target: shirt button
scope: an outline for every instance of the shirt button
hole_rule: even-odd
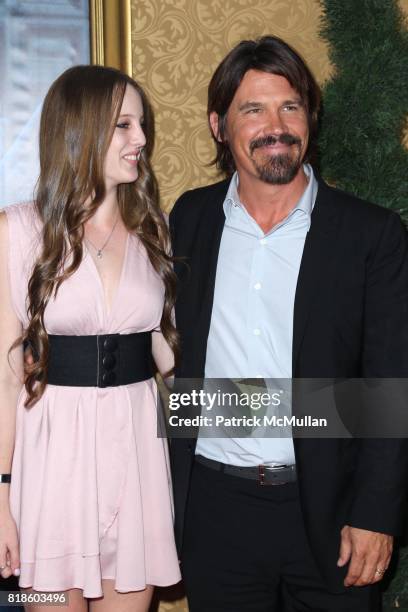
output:
[[[255,328],[253,331],[254,335],[258,336],[262,333],[261,332],[259,328]]]
[[[268,241],[264,238],[261,238],[263,239],[259,239],[261,240],[259,241],[261,245],[265,245],[267,242]]]
[[[258,282],[254,285],[254,289],[256,290],[260,290],[262,286],[260,282]]]

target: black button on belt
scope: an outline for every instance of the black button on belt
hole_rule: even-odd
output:
[[[100,375],[101,384],[103,387],[116,385],[119,384],[119,376],[118,365],[120,360],[119,357],[119,343],[118,338],[113,335],[104,338],[101,345],[102,349],[100,357]]]
[[[114,384],[113,383],[116,381],[116,374],[112,371],[107,371],[109,372],[104,372],[102,376],[102,381],[105,386],[109,386]]]
[[[116,360],[113,354],[109,353],[107,353],[103,358],[103,359],[102,363],[105,370],[111,370],[115,367],[116,363]]]
[[[114,352],[118,347],[118,342],[116,338],[112,337],[108,337],[107,339],[106,337],[103,343],[103,349],[108,352]]]

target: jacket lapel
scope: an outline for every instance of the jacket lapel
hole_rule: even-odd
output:
[[[306,238],[299,273],[295,297],[294,312],[292,361],[293,376],[296,376],[296,365],[299,352],[313,302],[317,299],[320,285],[324,283],[330,273],[330,269],[336,249],[336,244],[338,219],[336,210],[331,201],[330,189],[323,181],[319,180],[318,192],[311,218],[311,226]]]
[[[200,285],[198,289],[198,300],[195,304],[194,309],[197,314],[194,344],[195,348],[191,363],[194,371],[204,374],[207,341],[210,326],[214,295],[218,256],[222,234],[225,222],[223,203],[227,192],[229,181],[226,181],[215,195],[214,199],[206,204],[200,223],[200,229],[197,242],[194,249],[196,258],[194,264],[194,270]]]
[[[201,266],[203,271],[202,304],[201,316],[209,322],[211,315],[215,285],[218,256],[220,247],[221,238],[225,222],[225,217],[222,202],[217,205],[213,214],[209,214],[203,221],[202,244],[202,248],[201,252],[202,256]]]

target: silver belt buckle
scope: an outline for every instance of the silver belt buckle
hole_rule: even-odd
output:
[[[288,467],[286,466],[280,466],[276,467],[264,465],[260,465],[258,466],[259,484],[263,486],[268,486],[288,484],[289,481],[267,482],[265,480],[265,471],[274,471],[278,472]]]

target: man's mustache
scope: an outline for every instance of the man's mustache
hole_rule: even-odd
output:
[[[250,153],[252,154],[255,149],[260,147],[272,145],[279,143],[289,145],[301,145],[301,139],[289,133],[283,133],[278,136],[271,135],[260,137],[256,139],[251,141],[250,146]]]

